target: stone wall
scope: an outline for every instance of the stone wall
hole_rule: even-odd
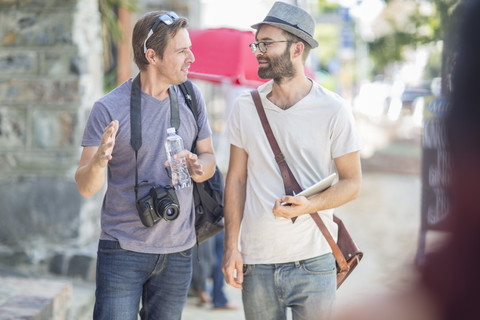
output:
[[[102,95],[103,72],[101,59],[102,49],[100,34],[100,19],[97,0],[0,0],[0,262],[11,264],[36,262],[46,259],[53,251],[89,244],[99,236],[99,208],[103,192],[88,200],[82,198],[77,191],[74,176],[81,150],[80,141],[87,116],[94,101]]]

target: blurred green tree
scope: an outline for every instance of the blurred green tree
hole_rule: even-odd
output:
[[[442,90],[445,93],[449,91],[448,84],[453,62],[455,55],[456,39],[455,35],[457,30],[461,4],[472,0],[385,0],[386,6],[381,15],[381,19],[384,25],[388,26],[388,30],[368,43],[370,54],[378,71],[384,68],[389,64],[398,61],[402,61],[405,49],[410,48],[415,48],[420,45],[433,44],[442,41],[443,45],[441,64]],[[436,69],[436,66],[429,66],[430,70]],[[433,59],[431,61],[439,61]]]
[[[137,4],[137,0],[98,0],[101,19],[101,32],[103,47],[104,84],[104,91],[107,92],[117,86],[117,74],[116,51],[116,46],[118,42],[122,40],[124,36],[118,18],[118,8],[122,7],[132,12],[138,10]]]

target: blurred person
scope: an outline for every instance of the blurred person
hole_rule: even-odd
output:
[[[239,308],[233,304],[230,303],[224,291],[224,277],[221,268],[223,254],[224,236],[223,231],[193,248],[193,269],[191,291],[197,298],[197,305],[202,306],[208,303],[213,303],[213,310],[235,310]],[[207,287],[207,280],[212,279],[211,291]]]
[[[212,294],[213,310],[236,310],[239,308],[237,306],[229,301],[224,291],[224,276],[222,270],[222,260],[224,252],[224,231],[223,231],[214,236],[214,244],[215,262],[213,268],[213,276],[212,274],[213,281]]]
[[[477,307],[480,300],[477,292],[480,285],[480,275],[476,269],[479,261],[474,254],[478,248],[480,241],[480,203],[478,195],[478,183],[480,179],[480,128],[478,124],[480,117],[480,45],[478,41],[478,32],[480,28],[480,1],[463,1],[459,9],[461,17],[458,21],[462,22],[458,36],[459,42],[458,51],[452,77],[452,89],[450,110],[446,117],[445,123],[446,127],[447,149],[452,166],[451,175],[451,210],[448,221],[452,234],[450,239],[442,250],[432,255],[422,269],[422,281],[438,306],[443,319],[453,320],[472,319],[478,317]]]
[[[129,79],[118,87],[95,102],[87,122],[82,141],[83,150],[75,177],[79,191],[83,197],[89,197],[100,191],[105,183],[105,171],[107,171],[107,187],[101,211],[101,233],[97,252],[96,297],[94,309],[94,319],[137,319],[141,302],[140,315],[142,319],[180,319],[187,297],[192,271],[192,248],[196,242],[192,186],[176,190],[180,211],[179,216],[170,222],[160,219],[158,223],[148,228],[143,225],[137,212],[135,191],[136,167],[135,152],[131,145],[130,118],[130,103],[133,79]],[[133,32],[132,43],[135,62],[140,70],[142,147],[138,150],[138,194],[141,199],[155,185],[171,185],[171,179],[166,169],[168,165],[164,144],[167,129],[170,125],[170,98],[169,87],[186,82],[189,65],[195,61],[187,28],[187,20],[173,12],[156,11],[148,13],[136,22]],[[185,150],[175,156],[187,158],[187,166],[192,179],[198,182],[204,181],[214,175],[215,159],[204,100],[198,88],[194,86],[195,94],[199,108],[199,118],[197,123],[178,87],[174,87],[172,92],[177,96],[181,124],[177,133],[183,138]],[[198,133],[197,154],[189,152]]]
[[[215,264],[214,241],[213,237],[212,237],[194,247],[192,252],[193,256],[193,265],[191,287],[191,291],[197,298],[197,306],[202,306],[213,301],[207,289],[207,280],[211,278],[213,269]]]
[[[291,307],[293,320],[328,319],[332,313],[336,291],[336,263],[330,247],[309,213],[318,212],[335,240],[337,236],[336,224],[332,221],[334,208],[356,198],[360,190],[362,178],[359,153],[361,142],[355,127],[351,111],[343,99],[306,76],[304,70],[305,62],[311,49],[319,45],[313,37],[316,22],[311,15],[299,7],[276,1],[263,21],[252,26],[256,30],[255,41],[250,46],[258,61],[258,73],[261,78],[273,79],[258,88],[262,103],[276,139],[291,170],[302,187],[308,187],[337,170],[339,181],[326,191],[309,199],[285,195],[283,180],[267,139],[250,93],[245,93],[238,98],[228,120],[226,133],[230,143],[230,161],[226,180],[225,203],[225,249],[223,261],[223,270],[227,284],[241,289],[245,316],[247,320],[286,319],[286,309]]]
[[[450,235],[441,247],[427,255],[424,264],[418,267],[419,278],[414,280],[412,285],[399,292],[367,301],[362,301],[338,315],[337,319],[381,320],[385,319],[434,320],[467,320],[478,319],[480,276],[477,267],[480,260],[476,255],[480,241],[480,205],[478,189],[480,178],[480,128],[478,124],[480,117],[480,44],[477,40],[480,27],[480,1],[463,1],[459,8],[461,27],[457,36],[458,42],[458,52],[452,74],[452,88],[449,109],[445,117],[446,148],[451,165],[450,176],[450,211],[445,221]]]

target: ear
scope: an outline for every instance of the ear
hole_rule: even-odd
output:
[[[145,57],[149,63],[150,64],[155,64],[155,63],[158,59],[158,58],[154,50],[150,48],[146,50]]]
[[[294,58],[301,57],[304,51],[304,45],[303,43],[299,41],[292,46],[294,50],[293,53]]]

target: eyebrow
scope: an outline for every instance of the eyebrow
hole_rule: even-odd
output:
[[[258,42],[264,42],[273,41],[273,39],[269,37],[264,37],[266,38],[262,38],[260,39],[256,38],[254,39]]]
[[[191,44],[188,46],[189,45],[180,47],[176,50],[180,50],[178,51],[182,50],[189,49],[191,48],[193,44]]]

